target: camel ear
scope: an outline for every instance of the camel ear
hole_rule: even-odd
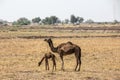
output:
[[[44,38],[44,41],[48,41],[49,39],[50,38],[46,38],[45,40]]]
[[[46,38],[45,40],[44,38],[44,41],[48,41],[49,39],[50,38]]]
[[[45,39],[43,40],[45,41],[51,41],[51,38],[47,38]]]
[[[47,39],[44,39],[44,41],[47,41]]]

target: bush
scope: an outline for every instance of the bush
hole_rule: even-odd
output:
[[[40,17],[35,17],[37,18],[33,18],[32,21],[34,23],[39,23],[41,21]]]
[[[29,25],[31,23],[28,19],[23,17],[24,18],[19,18],[18,20],[13,22],[13,25]]]
[[[41,21],[43,22],[41,23],[51,25],[52,24],[59,23],[59,19],[55,16],[50,16],[52,17],[47,17]]]

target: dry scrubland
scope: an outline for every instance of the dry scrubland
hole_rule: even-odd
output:
[[[70,38],[53,38],[54,47],[64,42],[71,41],[76,44],[80,46],[82,50],[82,63],[81,70],[80,72],[76,72],[73,70],[76,64],[74,55],[65,56],[64,58],[65,64],[65,70],[64,72],[60,70],[61,68],[61,62],[59,57],[57,53],[56,55],[57,59],[57,70],[53,72],[51,71],[53,70],[47,71],[45,71],[44,63],[39,67],[38,68],[38,63],[44,54],[45,53],[50,51],[48,44],[44,42],[44,38],[38,38],[36,39],[33,37],[30,39],[23,38],[19,38],[19,37],[32,36],[77,36],[103,36],[120,35],[120,33],[115,31],[84,31],[78,30],[74,31],[70,30],[63,30],[43,29],[20,29],[13,31],[7,30],[3,29],[5,30],[1,30],[0,35],[0,80],[120,80],[120,37],[91,37],[83,38],[85,37],[79,38],[74,38],[76,37]],[[52,67],[52,63],[50,61],[50,67]]]

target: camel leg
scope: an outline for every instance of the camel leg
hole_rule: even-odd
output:
[[[55,69],[56,71],[56,62],[54,58],[54,63]]]
[[[78,64],[78,58],[76,54],[75,55],[76,59],[76,63],[75,72],[77,70]]]
[[[45,57],[45,68],[47,71],[47,59]]]
[[[55,71],[56,69],[56,63],[55,65]]]
[[[54,70],[54,62],[53,62],[53,66],[52,71]],[[53,61],[53,58],[52,60]]]
[[[54,60],[52,56],[52,58],[53,65],[52,72],[54,69]]]
[[[57,65],[53,64],[53,68],[52,71],[55,70],[56,70],[56,66]]]
[[[76,64],[77,62],[75,69],[76,72],[77,70],[78,64],[78,60],[76,60]]]
[[[45,60],[45,64],[46,70],[49,70],[48,59],[46,58]]]
[[[80,71],[81,65],[81,57],[78,62],[79,62],[79,66],[78,71]]]
[[[65,71],[64,70],[64,64],[63,55],[60,55],[61,61],[62,61],[62,65],[61,70]]]
[[[55,69],[56,71],[56,63],[55,58],[52,58],[53,64],[53,71]]]
[[[79,66],[78,71],[80,71],[81,65],[81,48],[80,51],[78,58]]]
[[[49,69],[49,63],[47,58],[47,60],[48,64],[47,62],[48,66],[48,71]]]
[[[54,63],[53,66],[52,71],[53,73],[54,67]]]

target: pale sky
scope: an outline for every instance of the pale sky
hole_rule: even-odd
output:
[[[21,17],[25,17],[31,20],[31,19],[35,17],[39,17],[43,19],[43,18],[48,17],[54,15],[61,19],[59,20],[69,19],[71,14],[74,14],[75,16],[79,16],[84,18],[85,20],[90,19],[94,20],[95,21],[114,21],[112,20],[116,19],[120,21],[120,9],[117,8],[120,8],[120,0],[0,0],[0,19],[1,19],[9,21],[14,21],[20,18]]]

